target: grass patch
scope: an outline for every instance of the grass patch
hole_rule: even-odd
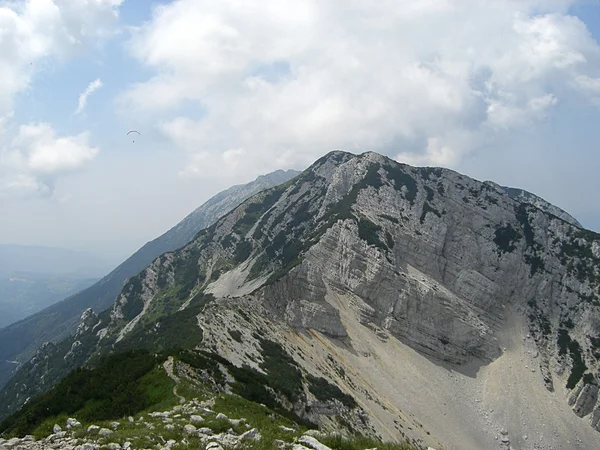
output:
[[[91,421],[115,419],[134,414],[147,408],[153,404],[167,399],[167,385],[172,386],[171,380],[160,376],[154,369],[163,361],[165,357],[155,356],[142,349],[102,358],[95,369],[80,368],[73,371],[59,382],[54,388],[31,401],[21,409],[0,423],[0,432],[10,436],[23,436],[27,434],[45,432],[48,421],[63,420],[63,415],[76,416],[82,421]]]

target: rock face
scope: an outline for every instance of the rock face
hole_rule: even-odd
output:
[[[452,444],[460,448],[496,448],[505,441],[515,448],[555,445],[572,448],[600,447],[597,378],[600,354],[600,236],[558,216],[550,206],[540,208],[521,195],[511,195],[495,183],[477,181],[450,170],[409,167],[371,152],[360,155],[332,151],[292,181],[252,196],[179,250],[163,254],[127,283],[115,302],[79,340],[86,343],[77,348],[82,359],[142,342],[161,344],[158,330],[168,330],[167,309],[179,322],[176,335],[196,336],[200,326],[202,339],[192,344],[216,351],[237,364],[256,367],[260,356],[257,336],[264,335],[285,345],[299,364],[357,397],[382,436],[392,439],[404,436],[422,439],[434,448]],[[74,346],[73,337],[45,353],[46,365],[25,365],[21,373],[39,377]],[[25,378],[16,377],[0,395],[0,400],[14,407],[30,393]]]
[[[90,287],[29,317],[0,330],[0,361],[17,361],[23,363],[30,359],[45,341],[58,342],[76,330],[79,318],[84,311],[91,307],[95,312],[100,312],[111,306],[127,279],[135,275],[147,266],[157,257],[165,252],[174,250],[188,243],[198,231],[212,224],[222,215],[228,212],[252,195],[260,191],[287,181],[300,173],[292,170],[284,171],[280,170],[260,177],[248,184],[235,186],[214,196],[166,233],[145,245],[105,277]],[[18,367],[13,364],[0,364],[0,388],[5,384]]]

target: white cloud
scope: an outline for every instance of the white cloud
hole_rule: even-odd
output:
[[[62,62],[93,45],[101,44],[103,40],[115,33],[118,16],[118,8],[123,0],[26,0],[12,2],[0,1],[0,108],[0,193],[36,194],[51,195],[58,176],[78,169],[94,158],[98,150],[88,145],[88,134],[84,133],[77,136],[57,137],[49,124],[23,125],[15,131],[13,116],[15,96],[29,87],[34,78],[40,62],[46,59]],[[78,112],[84,108],[87,96],[102,85],[97,79],[80,98]],[[16,136],[12,141],[8,137],[11,129]]]
[[[90,83],[87,87],[80,95],[78,101],[78,107],[74,114],[79,114],[83,111],[86,106],[87,102],[87,98],[94,92],[102,87],[104,85],[100,79],[96,79]]]
[[[464,155],[497,134],[544,119],[572,90],[573,82],[597,64],[600,50],[582,21],[566,14],[570,1],[499,0],[493,2],[441,0],[389,0],[378,2],[355,0],[340,2],[329,0],[296,1],[178,0],[155,8],[153,18],[136,31],[128,46],[133,56],[156,73],[151,79],[134,85],[119,99],[122,112],[161,117],[160,128],[168,138],[191,154],[185,173],[206,175],[218,167],[238,173],[307,164],[330,148],[365,149],[393,152],[408,149],[397,156],[425,164],[457,165]],[[187,117],[179,108],[189,110],[190,102],[203,111],[201,119]],[[278,76],[262,76],[275,71]]]
[[[99,43],[105,38],[113,34],[118,16],[118,8],[123,0],[26,0],[17,2],[0,2],[0,74],[0,118],[12,110],[15,95],[29,86],[41,59],[50,58],[64,60],[77,52]]]
[[[53,193],[56,181],[60,176],[80,170],[95,158],[99,150],[89,145],[89,133],[85,132],[75,136],[58,137],[50,125],[45,122],[20,126],[16,135],[8,145],[0,149],[0,194],[37,195],[48,195]]]

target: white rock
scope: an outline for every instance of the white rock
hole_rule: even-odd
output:
[[[57,424],[56,423],[53,427],[53,433],[58,433],[62,431],[62,428]]]
[[[117,443],[108,443],[107,446],[108,450],[121,450],[121,445]]]
[[[12,448],[12,447],[17,445],[20,444],[20,439],[18,438],[12,438],[10,439],[4,443],[4,446],[8,448]]]
[[[111,421],[110,426],[113,430],[116,430],[120,425],[120,423],[118,422],[112,422]]]
[[[295,433],[296,430],[292,428],[291,428],[281,425],[280,424],[279,429],[285,432],[294,433]]]
[[[261,436],[258,430],[259,429],[254,428],[248,431],[247,431],[240,436],[240,439],[251,439],[257,442],[261,440]]]
[[[128,419],[129,422],[132,423],[134,422],[134,418],[131,416],[129,416]]]
[[[331,450],[329,447],[321,443],[315,438],[311,436],[306,435],[302,435],[298,440],[299,443],[304,445],[315,450]]]
[[[214,435],[214,433],[212,429],[206,427],[202,427],[197,430],[198,433],[203,435],[210,436]]]
[[[98,432],[99,435],[103,436],[107,436],[113,433],[113,431],[109,429],[105,428],[101,428]]]
[[[167,424],[165,427],[165,429],[169,430],[171,431],[175,429],[175,426],[171,424]]]
[[[219,443],[215,442],[211,442],[207,444],[206,449],[207,450],[223,450],[223,448]]]
[[[197,415],[191,415],[190,418],[191,422],[197,423],[199,422],[203,422],[204,420],[201,416]]]
[[[127,441],[127,442],[124,443],[122,447],[123,450],[127,450],[131,448],[132,448],[132,443]]]
[[[76,419],[72,418],[68,418],[67,421],[67,426],[71,428],[77,428],[82,427],[82,424]]]
[[[321,437],[325,436],[325,433],[324,433],[319,430],[315,429],[310,429],[312,430],[308,430],[303,434],[307,436],[317,437]]]
[[[89,433],[96,432],[100,430],[100,427],[96,425],[91,425],[87,428],[87,432]]]
[[[66,436],[66,432],[64,431],[60,431],[60,432],[52,434],[49,436],[47,438],[48,441],[53,441],[55,440],[64,438]]]
[[[193,433],[197,430],[195,426],[191,424],[186,424],[184,427],[184,432],[189,433],[187,434],[191,434]]]
[[[98,450],[98,448],[95,444],[89,443],[85,443],[81,445],[77,447],[76,446],[76,450]]]
[[[228,418],[225,414],[221,413],[219,413],[218,415],[217,413],[216,419],[219,420],[228,420]]]

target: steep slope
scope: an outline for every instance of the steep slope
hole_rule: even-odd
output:
[[[30,396],[48,389],[69,370],[107,353],[145,346],[158,350],[176,337],[178,347],[211,349],[234,363],[259,370],[264,357],[261,339],[279,343],[303,370],[315,377],[322,377],[356,399],[360,409],[367,412],[363,424],[377,436],[395,440],[405,439],[439,448],[444,444],[463,449],[600,448],[598,389],[600,314],[600,237],[518,198],[512,199],[503,188],[490,182],[481,183],[450,170],[404,166],[372,152],[359,155],[332,151],[292,181],[253,196],[175,252],[166,253],[125,284],[112,309],[97,315],[87,310],[75,337],[41,350],[0,393],[1,414],[13,411]],[[287,406],[300,415],[312,413],[303,398],[296,398]],[[316,418],[322,427],[331,421],[328,410],[319,410]]]
[[[74,332],[81,314],[89,307],[99,312],[110,307],[128,278],[138,273],[151,263],[153,259],[165,252],[174,250],[188,243],[198,231],[213,223],[217,218],[229,211],[250,196],[266,188],[279,184],[299,174],[292,170],[284,171],[280,170],[260,177],[248,184],[235,186],[214,196],[184,219],[177,225],[156,239],[148,243],[106,276],[90,287],[33,315],[0,330],[0,383],[2,387],[14,372],[15,364],[4,361],[15,361],[22,363],[28,360],[40,345],[46,342],[57,342]]]

